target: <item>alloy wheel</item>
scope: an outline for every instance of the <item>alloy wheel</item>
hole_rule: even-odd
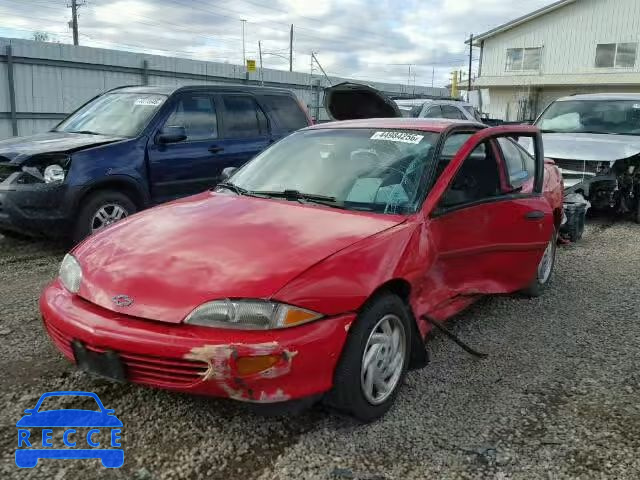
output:
[[[91,222],[91,234],[127,217],[129,213],[122,206],[114,203],[115,204],[107,204],[98,209],[94,215]]]

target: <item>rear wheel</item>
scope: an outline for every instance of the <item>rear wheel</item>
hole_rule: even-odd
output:
[[[410,356],[411,334],[410,322],[407,308],[399,297],[391,294],[382,294],[365,306],[350,330],[334,379],[334,386],[325,399],[326,403],[365,422],[373,421],[386,413],[393,403],[406,373]]]
[[[557,246],[557,231],[554,229],[553,233],[549,241],[537,268],[536,275],[532,282],[522,293],[531,297],[537,297],[541,295],[551,281],[555,265]]]
[[[137,211],[136,205],[128,196],[120,192],[111,190],[103,190],[92,194],[83,201],[84,205],[81,209],[73,233],[73,240],[76,244],[86,237],[109,226],[114,223],[127,217]]]

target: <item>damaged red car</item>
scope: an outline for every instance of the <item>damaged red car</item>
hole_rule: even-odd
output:
[[[211,191],[142,212],[92,236],[65,257],[58,277],[43,293],[40,304],[46,330],[63,354],[81,367],[104,376],[167,389],[258,403],[313,402],[318,400],[367,422],[385,413],[394,401],[407,370],[428,364],[424,341],[434,322],[444,321],[483,295],[516,292],[539,295],[548,284],[554,267],[557,231],[562,219],[562,178],[552,162],[544,162],[538,129],[522,126],[488,128],[473,122],[386,118],[327,123],[300,130],[272,146]],[[537,155],[531,156],[514,141],[513,137],[533,137]]]

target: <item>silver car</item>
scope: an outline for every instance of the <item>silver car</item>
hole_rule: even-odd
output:
[[[640,223],[640,94],[595,94],[575,95],[558,99],[549,105],[534,124],[542,130],[545,156],[553,159],[562,171],[566,193],[580,193],[597,209],[612,209],[621,214],[633,213],[635,220]]]
[[[394,100],[404,117],[425,118],[440,118],[455,119],[477,121],[482,122],[480,114],[471,104],[465,102],[452,100],[420,99],[410,99],[406,100]]]

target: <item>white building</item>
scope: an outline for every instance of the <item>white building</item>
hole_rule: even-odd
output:
[[[638,44],[640,39],[640,0],[561,0],[475,37],[473,44],[481,48],[479,74],[474,86],[484,91],[482,111],[492,117],[510,121],[533,119],[551,102],[559,97],[579,93],[612,92],[640,92],[640,65]]]

